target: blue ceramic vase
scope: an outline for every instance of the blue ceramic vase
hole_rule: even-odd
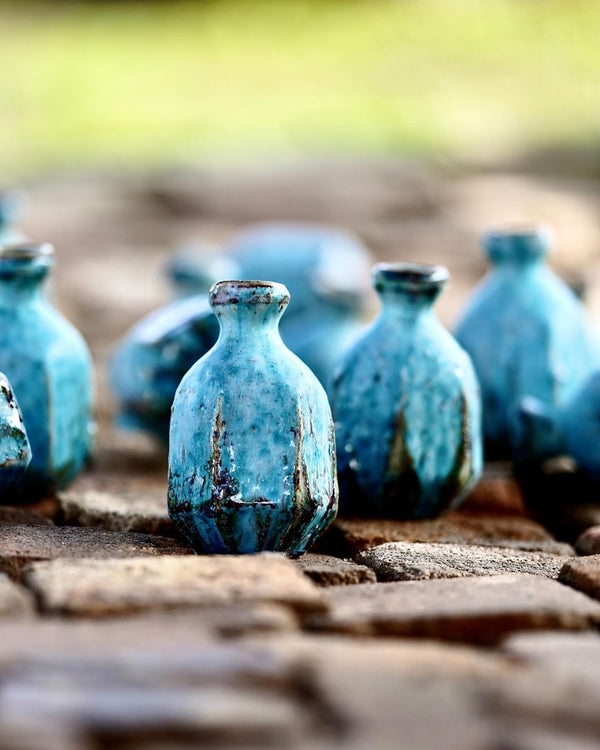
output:
[[[221,280],[239,278],[239,270],[235,261],[224,252],[211,245],[201,242],[189,242],[177,249],[170,257],[165,268],[166,275],[171,283],[177,298],[185,298],[195,296],[202,296],[206,298],[212,285]]]
[[[375,265],[373,272],[374,285],[383,306],[378,318],[342,360],[331,384],[331,401],[335,421],[341,510],[355,515],[412,518],[432,518],[449,507],[455,507],[480,475],[482,463],[479,390],[469,357],[433,315],[433,304],[448,279],[448,272],[444,267],[399,263]]]
[[[167,445],[168,441],[171,408],[176,390],[183,377],[196,361],[212,347],[218,338],[219,325],[204,294],[193,297],[178,299],[143,318],[128,332],[111,357],[109,368],[110,382],[118,401],[118,414],[117,421],[120,427],[147,431]]]
[[[21,476],[27,468],[31,460],[31,450],[19,407],[9,382],[4,375],[0,372],[0,499],[4,498],[10,488]]]
[[[493,267],[471,298],[456,329],[456,338],[471,356],[478,376],[482,392],[484,433],[487,457],[510,457],[522,442],[518,412],[520,401],[526,396],[533,396],[548,404],[559,404],[569,397],[593,370],[600,367],[600,347],[580,302],[567,286],[549,270],[544,261],[551,244],[551,233],[543,228],[522,232],[490,232],[484,236],[484,245]]]
[[[265,550],[285,552],[295,556],[304,552],[336,516],[337,490],[333,428],[330,409],[324,390],[309,369],[284,346],[278,331],[278,322],[289,301],[289,293],[282,284],[258,281],[226,281],[215,284],[210,293],[210,303],[221,325],[218,343],[184,376],[174,399],[170,432],[168,508],[172,519],[198,553],[255,553]]]
[[[90,452],[93,430],[92,407],[92,364],[86,344],[77,330],[49,304],[44,293],[44,282],[54,262],[54,252],[51,244],[4,246],[0,248],[0,369],[8,377],[19,403],[32,450],[32,460],[22,479],[14,487],[14,495],[30,500],[63,487],[80,472]]]
[[[549,404],[529,396],[522,401],[520,414],[523,427],[523,440],[518,452],[519,463],[540,463],[547,459],[566,455],[574,459],[580,471],[600,481],[600,372],[595,372],[571,398],[559,406]]]
[[[233,239],[219,258],[219,264],[226,258],[238,268],[237,278],[250,280],[260,278],[273,279],[289,288],[291,300],[289,308],[281,322],[281,335],[285,344],[307,364],[323,385],[326,385],[341,354],[358,336],[362,329],[366,306],[366,291],[365,284],[371,261],[367,249],[352,235],[332,228],[298,224],[275,224],[267,223],[250,228]],[[199,294],[204,283],[206,259],[195,263],[189,255],[176,264],[179,289],[192,290]],[[193,274],[197,273],[197,285],[192,282]],[[233,277],[221,275],[221,279]]]

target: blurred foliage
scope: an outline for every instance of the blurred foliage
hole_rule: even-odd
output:
[[[0,2],[1,55],[0,118],[0,156],[5,177],[49,168],[102,164],[160,164],[182,160],[328,152],[401,152],[457,157],[497,154],[560,142],[581,143],[598,137],[600,77],[600,3],[595,0],[251,0],[84,3],[21,2]]]

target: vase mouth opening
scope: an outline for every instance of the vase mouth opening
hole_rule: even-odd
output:
[[[554,234],[551,228],[545,225],[510,225],[492,229],[483,234],[483,245],[489,257],[492,262],[520,262],[525,263],[544,258],[550,250],[553,244]]]
[[[209,300],[211,307],[216,308],[241,304],[247,306],[263,306],[267,307],[278,306],[282,311],[290,301],[290,295],[285,285],[277,282],[258,280],[224,280],[213,284],[209,292]]]
[[[436,296],[449,279],[449,271],[445,266],[414,263],[380,263],[375,265],[372,272],[375,289],[379,291],[390,290],[418,295],[422,294],[427,297]]]
[[[54,258],[54,247],[49,243],[34,244],[32,243],[9,243],[0,245],[0,262],[4,260],[31,261],[42,259],[46,259],[50,261]]]
[[[49,243],[36,244],[28,243],[0,244],[0,275],[6,278],[17,276],[44,277],[49,270],[54,264],[54,247]]]

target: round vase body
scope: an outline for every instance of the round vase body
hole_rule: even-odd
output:
[[[237,268],[237,278],[244,279],[268,278],[284,284],[291,293],[290,306],[281,322],[280,331],[284,343],[305,362],[322,383],[326,385],[341,354],[358,336],[362,329],[366,303],[365,285],[371,258],[365,247],[352,235],[331,228],[298,224],[263,224],[248,229],[233,239],[225,254],[209,255],[187,253],[177,257],[171,266],[170,274],[180,296],[191,293],[201,294],[207,275],[228,262]],[[339,273],[340,266],[344,268],[344,274]]]
[[[590,373],[600,366],[600,347],[580,302],[567,286],[545,266],[544,260],[551,243],[550,233],[542,228],[531,232],[515,233],[492,232],[485,236],[484,243],[493,266],[491,273],[485,278],[473,295],[456,329],[456,338],[470,355],[477,373],[482,393],[484,438],[486,443],[486,456],[503,459],[512,456],[517,448],[524,449],[518,412],[521,400],[527,396],[535,397],[548,404],[559,404],[570,396]]]
[[[0,498],[4,497],[8,491],[22,475],[31,461],[31,450],[19,407],[9,382],[4,375],[0,372]]]
[[[218,337],[219,326],[205,294],[176,300],[143,318],[128,332],[115,351],[110,362],[110,383],[119,403],[118,422],[120,426],[131,429],[140,429],[151,433],[166,445],[168,441],[171,408],[176,390],[183,377],[193,364],[213,346]]]
[[[282,342],[278,332],[278,322],[290,296],[282,284],[252,281],[231,281],[217,283],[210,292],[210,303],[221,325],[218,343],[190,369],[179,386],[173,403],[169,450],[169,513],[195,550],[204,553],[254,553],[264,550],[282,551],[294,555],[302,554],[335,517],[337,502],[334,437],[330,409],[325,392],[313,374]]]
[[[14,494],[29,500],[63,487],[79,473],[90,453],[93,434],[92,401],[92,364],[86,344],[78,331],[48,303],[43,293],[43,282],[53,264],[53,250],[51,245],[34,246],[5,246],[0,249],[0,368],[8,377],[18,401],[31,446],[32,460],[24,475],[13,487]]]
[[[579,471],[600,481],[600,372],[596,372],[580,387],[572,397],[559,406],[553,406],[531,397],[524,398],[521,404],[520,415],[523,430],[523,438],[519,447],[518,459],[521,464],[540,464],[547,459],[562,456],[568,456],[574,459]]]
[[[382,301],[382,312],[369,329],[344,357],[332,381],[330,391],[335,423],[341,510],[358,515],[415,518],[434,517],[446,508],[455,506],[480,475],[482,462],[479,391],[469,357],[441,325],[433,313],[432,305],[447,279],[446,268],[411,264],[378,264],[373,271],[374,286]]]

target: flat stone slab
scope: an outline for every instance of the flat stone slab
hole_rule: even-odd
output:
[[[493,575],[508,573],[527,573],[557,578],[563,564],[568,558],[547,553],[470,545],[412,543],[392,542],[362,552],[355,560],[373,569],[379,581],[401,581]]]
[[[460,513],[477,513],[525,516],[529,515],[525,504],[522,492],[518,483],[512,474],[510,464],[500,463],[493,463],[486,466],[482,477],[460,506]]]
[[[73,490],[60,493],[58,497],[60,505],[60,519],[64,524],[88,527],[100,527],[111,531],[134,532],[167,536],[178,536],[177,531],[167,512],[166,487],[161,494],[145,491],[141,489],[135,492],[124,492],[93,490]]]
[[[506,640],[502,645],[502,651],[518,659],[527,664],[572,677],[580,683],[584,681],[593,683],[600,695],[600,671],[597,667],[600,663],[600,634],[596,632],[548,632],[534,633],[517,633]]]
[[[4,574],[0,574],[0,617],[11,616],[20,616],[29,614],[34,611],[34,600],[30,592],[21,586],[13,582]]]
[[[302,572],[320,586],[348,585],[371,582],[376,582],[376,575],[370,567],[327,555],[308,553],[295,561]]]
[[[99,529],[70,527],[13,525],[0,528],[0,572],[4,572],[15,579],[19,578],[24,566],[30,562],[63,558],[109,558],[130,557],[142,555],[188,555],[192,552],[186,544],[169,538],[140,534],[111,532]]]
[[[578,537],[575,547],[577,554],[582,555],[593,555],[600,554],[600,525],[589,528],[582,534]]]
[[[422,637],[496,644],[506,634],[519,630],[544,629],[585,629],[600,621],[600,605],[582,594],[545,577],[526,574],[506,574],[497,576],[369,584],[324,589],[331,607],[330,612],[313,618],[309,624],[313,629],[360,635]]]
[[[144,611],[196,607],[211,607],[247,603],[268,602],[285,605],[300,613],[325,611],[326,603],[323,594],[290,560],[276,554],[263,554],[251,556],[171,556],[118,559],[57,560],[34,563],[23,572],[23,583],[33,590],[43,611],[73,615],[98,616],[121,614]]]
[[[26,507],[18,506],[0,506],[0,526],[15,525],[37,525],[48,526],[53,525],[53,522],[45,516]]]
[[[596,599],[600,599],[600,554],[572,559],[567,561],[560,572],[559,579],[561,582],[580,590],[592,597]]]
[[[488,546],[537,551],[560,555],[573,555],[574,551],[570,545],[557,542],[541,525],[527,518],[483,514],[465,515],[458,512],[452,512],[436,519],[419,521],[404,521],[377,519],[341,518],[337,519],[327,537],[325,543],[341,556],[354,557],[364,550],[389,542],[417,542]]]
[[[215,747],[294,747],[291,741],[303,738],[308,742],[323,732],[326,737],[331,720],[320,698],[319,687],[299,665],[273,653],[266,646],[248,646],[196,640],[191,630],[186,641],[172,640],[168,626],[163,622],[163,639],[156,648],[149,648],[143,641],[124,648],[106,648],[99,632],[97,642],[88,641],[87,648],[64,648],[59,651],[21,651],[3,677],[0,735],[20,738],[9,747],[63,748],[60,743],[26,743],[23,739],[32,737],[31,728],[38,729],[45,723],[51,736],[56,728],[72,730],[81,743],[74,746],[83,749],[93,747],[177,748],[202,746]]]

